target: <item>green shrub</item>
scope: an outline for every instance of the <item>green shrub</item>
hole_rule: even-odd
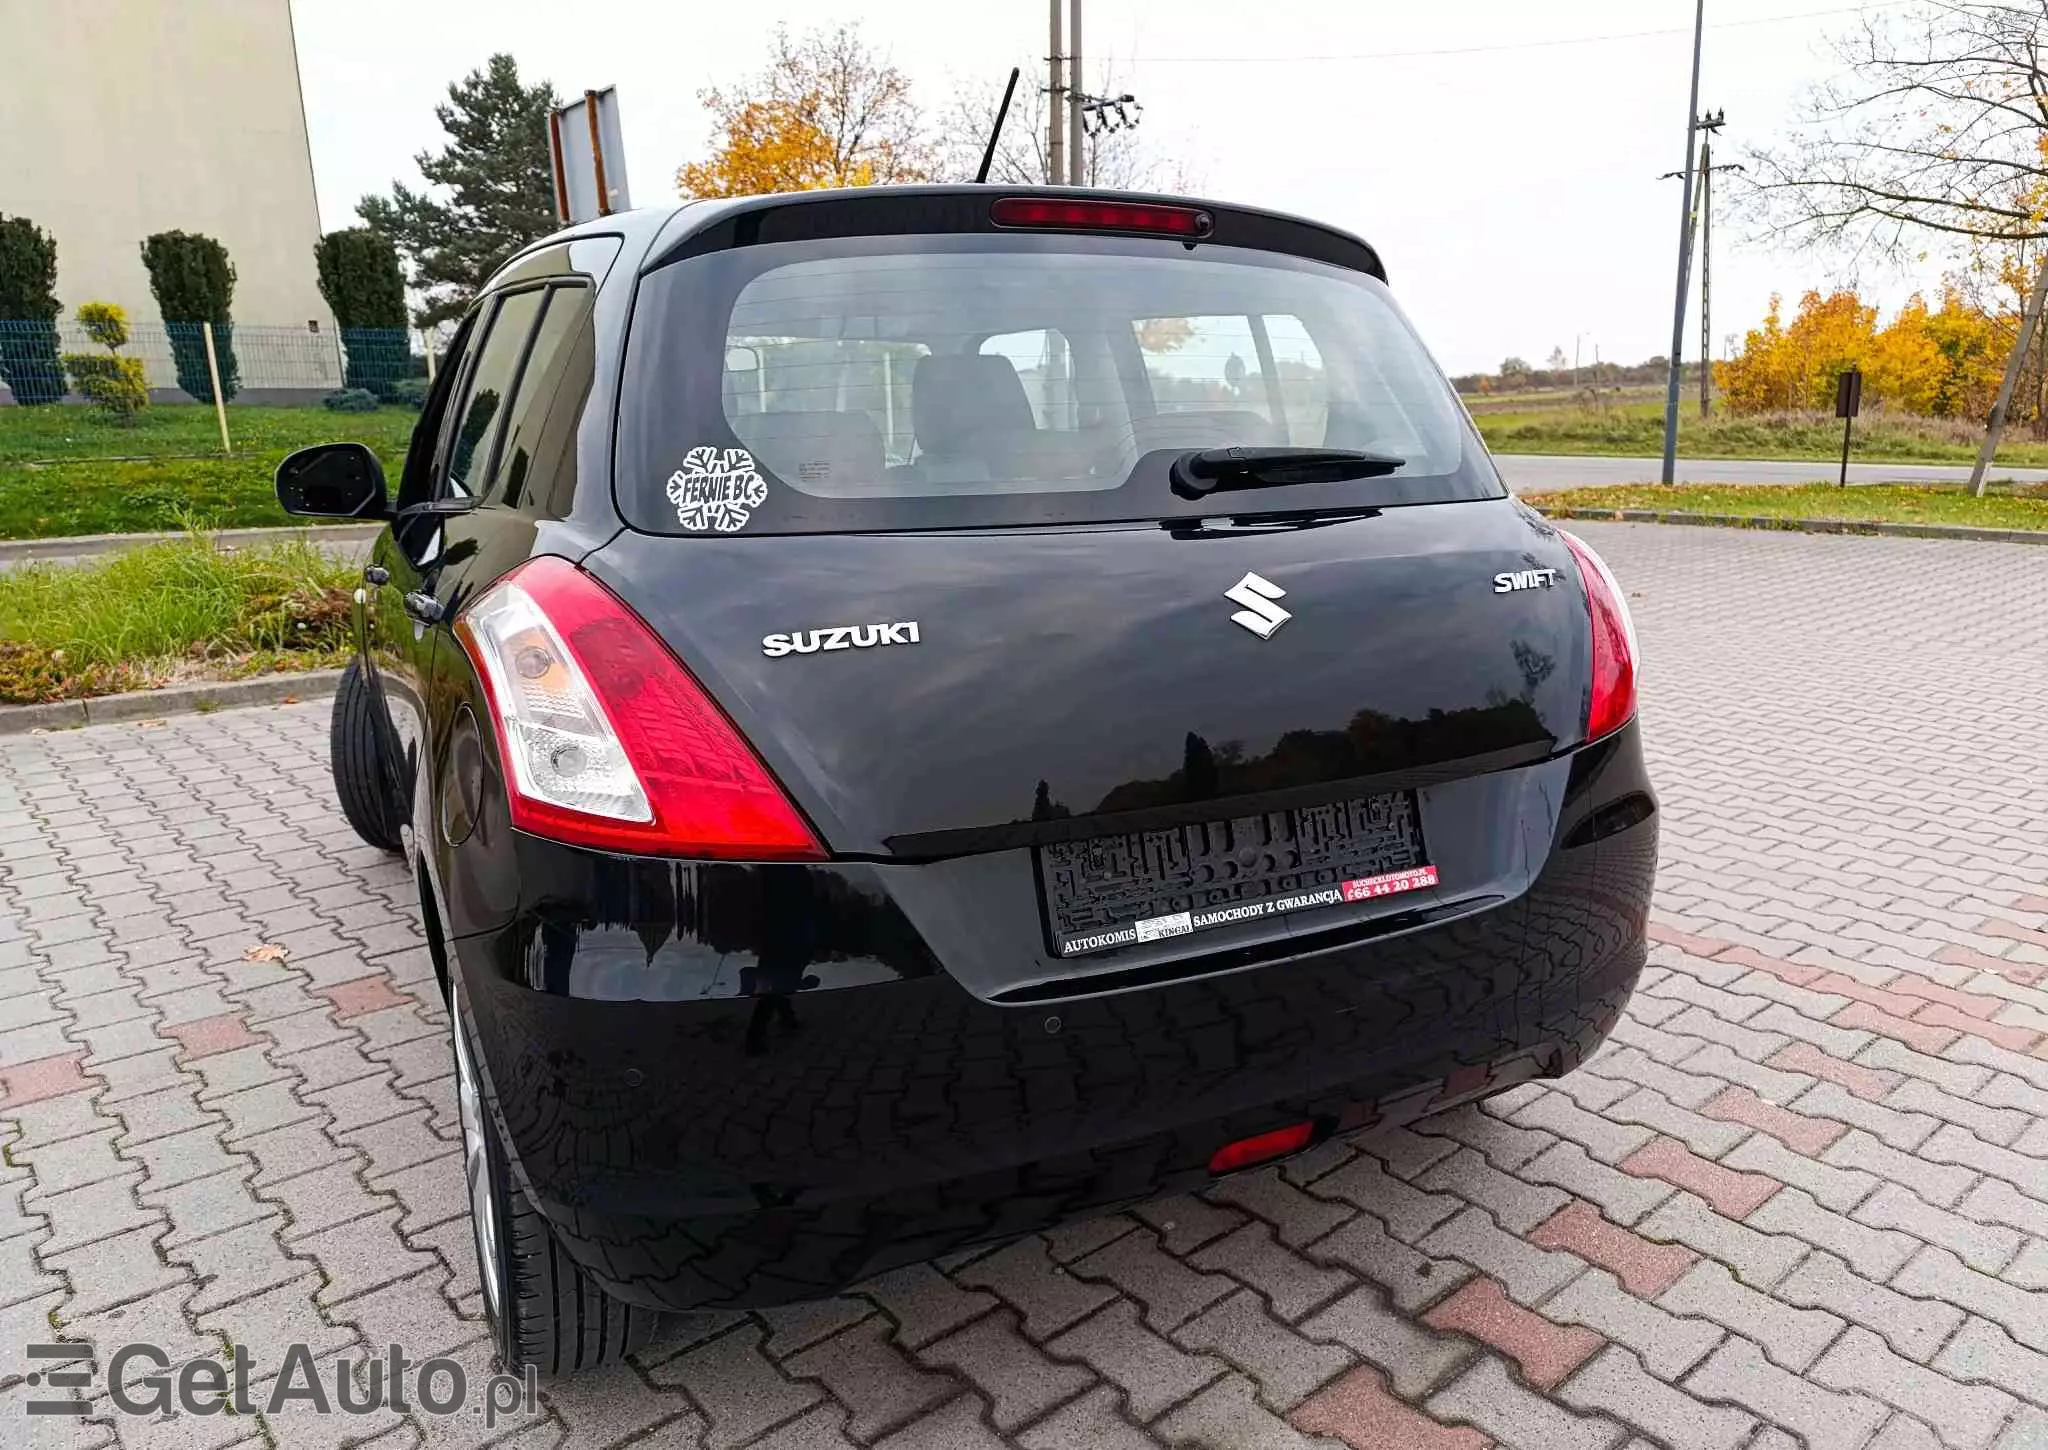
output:
[[[346,362],[345,387],[388,396],[391,385],[407,374],[410,348],[404,297],[404,279],[394,247],[386,235],[365,226],[330,232],[315,245],[315,258],[320,288],[339,326]]]
[[[63,363],[71,378],[73,388],[88,401],[123,423],[133,423],[136,414],[149,405],[149,396],[143,361],[139,359],[96,354],[64,354]]]
[[[125,345],[131,339],[125,310],[115,304],[100,302],[90,302],[79,306],[76,318],[92,340],[112,352]]]
[[[430,387],[428,380],[423,377],[407,377],[392,385],[390,392],[391,401],[416,411],[422,410]]]
[[[114,303],[92,302],[81,305],[76,316],[88,335],[107,349],[107,354],[65,354],[62,360],[77,393],[122,423],[129,423],[150,403],[143,361],[118,355],[118,349],[130,339],[125,311]]]
[[[55,323],[61,307],[54,293],[56,270],[56,242],[28,218],[0,216],[0,382],[5,382],[18,405],[40,405],[58,402],[66,392]]]
[[[376,411],[379,406],[379,400],[376,395],[367,389],[350,387],[327,394],[322,398],[322,405],[330,411],[342,413],[367,413]]]
[[[225,248],[214,238],[177,231],[154,234],[142,244],[142,255],[171,343],[179,388],[199,402],[214,402],[206,359],[204,324],[211,324],[222,393],[231,401],[239,390],[238,369],[232,341],[231,306],[236,275]]]
[[[319,288],[329,305],[340,328],[406,329],[407,323],[404,295],[404,280],[394,245],[385,235],[365,226],[329,232],[314,247]]]

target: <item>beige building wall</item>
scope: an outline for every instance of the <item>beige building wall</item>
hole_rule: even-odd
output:
[[[174,228],[213,236],[226,247],[237,274],[232,313],[238,326],[319,327],[320,340],[280,337],[274,348],[253,333],[242,348],[244,386],[336,386],[332,317],[317,287],[313,250],[320,231],[288,0],[0,0],[0,213],[28,216],[56,239],[59,295],[67,322],[79,304],[102,299],[121,304],[137,324],[161,322],[139,253],[144,237]],[[168,366],[151,359],[152,385],[170,386]],[[273,378],[273,359],[292,376]]]

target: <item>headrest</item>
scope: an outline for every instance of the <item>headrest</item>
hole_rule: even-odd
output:
[[[912,378],[912,408],[914,435],[925,453],[943,455],[977,451],[977,438],[1035,430],[1036,425],[1025,389],[1011,361],[1004,356],[983,354],[934,354],[918,358]]]

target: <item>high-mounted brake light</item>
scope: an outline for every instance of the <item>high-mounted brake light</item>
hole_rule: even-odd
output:
[[[1119,231],[1196,238],[1208,237],[1213,229],[1214,220],[1209,212],[1196,208],[1138,203],[1033,197],[1003,197],[992,202],[991,219],[998,227]]]
[[[1314,1123],[1304,1122],[1229,1143],[1215,1153],[1208,1164],[1211,1174],[1221,1175],[1290,1155],[1308,1147],[1314,1136]]]
[[[513,827],[566,843],[625,853],[749,860],[823,859],[824,853],[812,831],[740,733],[651,629],[597,581],[561,558],[541,557],[522,565],[483,593],[458,618],[454,630],[485,683],[506,775]]]
[[[1592,627],[1592,682],[1585,738],[1590,742],[1613,732],[1634,717],[1637,709],[1638,648],[1635,632],[1623,591],[1603,559],[1587,543],[1567,531],[1558,530],[1577,562],[1589,603]]]

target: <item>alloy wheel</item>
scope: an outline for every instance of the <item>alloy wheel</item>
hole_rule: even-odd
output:
[[[491,1178],[479,1082],[464,1028],[460,989],[450,991],[451,1021],[457,1067],[459,1112],[464,1148],[464,1166],[483,1289],[488,1310],[495,1321],[502,1317],[502,1284],[496,1202]]]

